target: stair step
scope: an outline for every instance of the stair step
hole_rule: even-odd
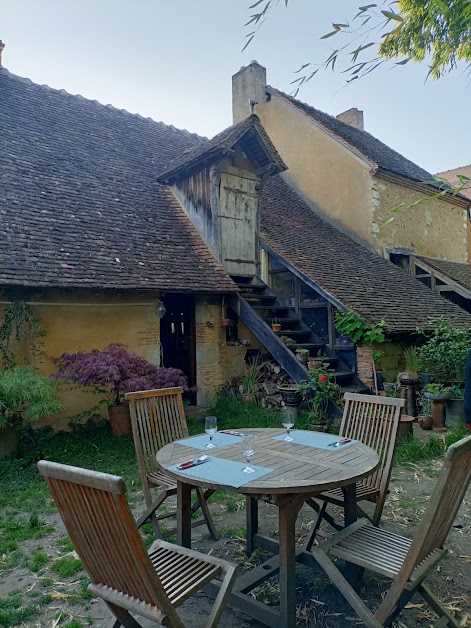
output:
[[[252,306],[254,310],[265,310],[280,311],[284,311],[292,309],[290,306],[282,306],[276,305],[272,306],[258,305],[254,305]]]
[[[352,385],[350,386],[341,386],[341,389],[342,393],[351,392],[351,393],[362,394],[371,394],[371,389],[366,386],[356,385]]]
[[[340,381],[349,379],[351,380],[354,376],[354,374],[350,371],[333,371],[332,374],[336,382],[337,383],[341,382]]]
[[[252,304],[254,300],[258,301],[262,301],[264,300],[273,302],[276,301],[277,297],[273,295],[266,294],[245,293],[241,293],[241,296],[251,304]]]
[[[294,352],[297,348],[316,349],[323,349],[325,346],[325,344],[320,342],[318,343],[295,343],[289,346]]]
[[[279,336],[284,336],[282,335],[292,336],[297,335],[295,336],[306,335],[311,335],[311,330],[283,330],[279,332],[274,332]]]

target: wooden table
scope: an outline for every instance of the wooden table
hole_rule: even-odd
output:
[[[191,547],[191,492],[193,485],[209,489],[237,492],[247,496],[247,537],[250,552],[255,544],[277,554],[274,558],[239,578],[229,604],[242,610],[267,625],[288,628],[295,627],[296,595],[295,566],[297,560],[310,566],[316,566],[311,553],[296,550],[295,539],[295,525],[298,514],[305,500],[327,490],[342,487],[345,497],[345,518],[347,526],[356,520],[356,482],[374,472],[379,462],[376,451],[360,443],[354,443],[342,448],[318,448],[272,439],[278,435],[285,433],[283,429],[251,429],[243,431],[256,434],[255,454],[252,459],[252,465],[273,468],[271,473],[252,481],[238,488],[211,481],[191,478],[178,471],[169,471],[168,467],[205,453],[215,457],[244,462],[239,444],[204,451],[193,449],[177,443],[172,443],[159,450],[157,457],[157,465],[176,480],[178,505],[177,526],[177,542],[186,547]],[[279,507],[279,541],[258,534],[257,503],[259,498],[267,498]],[[247,594],[254,587],[279,572],[280,590],[280,600],[279,611],[257,601]]]

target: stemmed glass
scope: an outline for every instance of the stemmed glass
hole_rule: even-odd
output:
[[[293,415],[291,411],[285,408],[284,412],[283,410],[282,423],[283,427],[285,427],[287,432],[286,436],[281,440],[289,442],[295,441],[290,435],[290,431],[294,424],[294,420]]]
[[[250,460],[255,452],[255,436],[252,434],[242,437],[241,444],[241,450],[242,454],[246,457],[247,465],[242,471],[246,473],[251,473],[257,470],[250,466]]]
[[[214,416],[207,416],[205,419],[205,431],[209,436],[209,442],[206,446],[207,449],[211,449],[217,447],[212,441],[213,436],[217,430],[217,418]]]

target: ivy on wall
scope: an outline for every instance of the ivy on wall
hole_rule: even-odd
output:
[[[25,364],[30,364],[33,368],[40,362],[44,356],[44,344],[43,339],[45,335],[45,331],[39,322],[31,313],[27,305],[24,301],[12,301],[5,310],[2,324],[0,326],[0,358],[3,368],[12,368],[17,365],[19,352],[19,348],[23,346],[26,350],[26,354],[21,361]]]

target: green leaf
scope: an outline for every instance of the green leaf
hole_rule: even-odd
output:
[[[242,52],[246,49],[253,39],[255,35],[255,33],[252,33],[249,35],[246,36],[249,38],[248,40],[242,49],[241,53]]]
[[[298,73],[302,71],[302,70],[312,64],[308,63],[305,63],[307,64],[303,64],[298,70],[294,71],[294,73]]]
[[[325,35],[320,38],[321,40],[329,38],[337,34],[338,31],[336,30],[333,31]]]
[[[394,20],[396,21],[403,22],[403,17],[390,11],[384,11],[384,10],[380,12],[384,15],[384,16],[390,20]]]
[[[406,64],[410,61],[410,58],[406,58],[408,59],[405,59],[401,61],[396,63],[396,65],[402,66]]]
[[[253,4],[254,5],[249,6],[249,9],[251,9],[255,8],[264,2],[266,0],[258,0],[258,1]]]
[[[446,4],[443,0],[432,0],[436,6],[442,10],[443,12],[447,12],[449,7]]]
[[[347,24],[340,24],[332,23],[333,28],[337,31],[340,31],[342,27],[343,28],[347,28],[350,26]]]

